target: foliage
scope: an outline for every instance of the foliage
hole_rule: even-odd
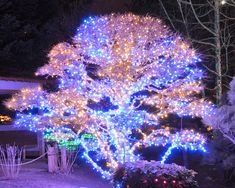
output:
[[[191,188],[198,187],[197,183],[194,179],[196,174],[193,170],[189,170],[181,166],[174,164],[162,164],[159,162],[153,161],[147,162],[149,161],[138,161],[134,163],[126,163],[119,167],[114,174],[113,179],[113,183],[116,188],[136,188],[134,187],[143,188],[160,188],[165,187],[170,188],[172,187]]]

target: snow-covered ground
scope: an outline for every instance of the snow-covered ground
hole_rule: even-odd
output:
[[[112,188],[111,184],[103,179],[96,173],[87,166],[81,165],[83,166],[75,166],[73,171],[71,175],[56,174],[52,174],[47,172],[47,165],[45,161],[40,161],[27,165],[23,166],[20,173],[18,178],[13,180],[6,180],[0,172],[0,188]]]

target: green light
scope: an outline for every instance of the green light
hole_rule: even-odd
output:
[[[73,140],[69,139],[71,140],[62,140],[57,138],[59,137],[55,134],[51,133],[45,133],[44,135],[44,139],[47,141],[56,141],[58,144],[59,148],[64,147],[64,146],[69,150],[76,150],[78,145],[80,145],[80,141],[75,139]],[[81,135],[81,138],[86,139],[96,139],[96,138],[93,134],[87,133],[85,133]]]
[[[75,141],[63,141],[59,143],[58,144],[59,148],[64,147],[64,145],[67,149],[68,150],[76,150],[78,145],[80,145],[80,142],[77,140],[73,140]]]
[[[96,137],[92,134],[88,133],[84,133],[84,135],[83,133],[81,137],[87,139],[96,139]]]

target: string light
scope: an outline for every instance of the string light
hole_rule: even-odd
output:
[[[226,4],[226,0],[221,0],[221,5],[225,5]]]
[[[153,125],[157,127],[161,119],[166,117],[170,114],[175,114],[181,117],[188,116],[205,118],[213,112],[213,105],[204,99],[197,98],[203,89],[202,80],[204,76],[203,71],[197,66],[201,60],[196,51],[181,37],[173,33],[158,19],[148,16],[139,16],[131,14],[118,15],[112,14],[107,16],[95,17],[88,17],[78,29],[72,44],[64,42],[53,47],[49,54],[49,63],[40,68],[35,75],[49,75],[59,79],[59,92],[48,92],[40,88],[22,90],[5,104],[10,108],[18,111],[17,118],[15,124],[19,126],[25,126],[32,130],[37,130],[53,133],[57,140],[66,140],[73,134],[85,150],[83,155],[93,166],[98,171],[102,173],[103,177],[109,177],[118,166],[126,162],[133,162],[140,159],[140,155],[136,155],[136,149],[141,146],[162,145],[169,148],[162,158],[163,164],[170,155],[172,149],[180,149],[204,151],[205,140],[203,136],[192,131],[184,130],[176,134],[167,129],[155,129],[149,134],[142,132],[142,125]],[[95,139],[89,139],[77,137],[82,131],[93,135]],[[137,130],[142,137],[138,139],[133,138],[133,130]],[[106,167],[100,166],[99,160],[106,160]]]
[[[0,122],[8,122],[12,120],[11,117],[2,115],[0,115]]]
[[[174,164],[162,164],[158,161],[149,161],[141,160],[134,163],[126,163],[121,166],[117,171],[113,178],[114,188],[128,187],[130,185],[129,187],[166,187],[197,187],[194,178],[197,173],[192,170],[189,170],[184,167]]]

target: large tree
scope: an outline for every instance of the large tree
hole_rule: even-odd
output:
[[[49,62],[37,71],[36,75],[47,75],[58,78],[60,82],[57,91],[49,92],[40,88],[23,90],[6,103],[8,107],[18,111],[16,124],[28,127],[35,130],[73,133],[78,135],[82,132],[92,133],[96,138],[91,141],[81,137],[80,141],[84,149],[84,157],[99,171],[106,177],[121,164],[125,162],[139,160],[140,156],[136,154],[136,149],[141,146],[158,145],[170,146],[162,158],[163,164],[174,148],[180,148],[205,151],[204,145],[205,141],[203,136],[191,130],[181,130],[177,132],[173,132],[167,129],[161,129],[158,122],[171,114],[175,114],[181,117],[188,116],[205,118],[211,113],[213,109],[210,103],[200,97],[203,86],[201,82],[204,73],[198,66],[200,59],[196,51],[178,35],[173,33],[158,19],[147,16],[138,16],[131,14],[117,15],[113,14],[107,16],[88,18],[78,29],[71,43],[61,43],[53,47],[49,54]],[[100,165],[101,159],[105,159],[106,168]],[[145,132],[143,126],[151,127],[150,131]]]

